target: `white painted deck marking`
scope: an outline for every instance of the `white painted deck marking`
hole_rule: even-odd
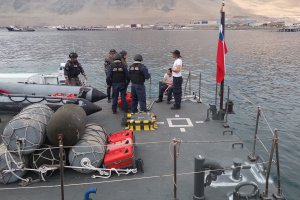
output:
[[[169,127],[181,127],[179,128],[186,127],[192,127],[194,126],[190,118],[167,118],[167,120]],[[174,126],[173,121],[177,120],[175,121],[180,120],[187,121],[183,123],[186,123],[184,124],[175,125]]]
[[[204,121],[195,121],[195,123],[200,124],[204,123]]]
[[[179,118],[179,115],[177,114],[174,116],[177,118]]]
[[[158,124],[165,124],[165,122],[155,122]]]
[[[186,132],[186,129],[184,128],[180,128],[181,133],[182,132]]]

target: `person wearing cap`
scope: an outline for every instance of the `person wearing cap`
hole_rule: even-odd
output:
[[[117,112],[117,102],[119,95],[120,94],[124,111],[128,113],[128,107],[126,99],[126,89],[129,82],[130,81],[128,71],[126,67],[121,61],[122,58],[120,54],[116,54],[114,58],[114,62],[111,65],[106,81],[108,85],[112,85],[112,91],[113,89],[112,98],[113,98],[112,105],[112,110],[115,115]]]
[[[173,84],[173,94],[175,102],[173,106],[173,107],[170,108],[176,110],[181,108],[182,89],[182,85],[183,81],[181,72],[182,70],[182,59],[179,50],[175,50],[172,52],[173,57],[175,60],[172,68]]]
[[[77,57],[78,59],[78,54],[74,52],[71,52],[69,55],[70,60],[67,61],[64,68],[65,83],[68,85],[75,86],[81,86],[82,84],[79,78],[80,72],[84,77],[86,81],[87,79],[87,77],[83,69],[81,64],[78,62]]]
[[[142,55],[138,54],[134,56],[134,62],[129,68],[129,75],[131,83],[132,102],[132,106],[131,111],[134,113],[138,112],[137,106],[140,105],[140,111],[143,112],[147,112],[146,103],[146,93],[145,86],[144,84],[145,80],[150,78],[150,75],[146,66],[142,64],[143,59]]]
[[[158,100],[154,101],[157,103],[159,103],[163,101],[163,97],[164,93],[166,93],[168,97],[167,98],[167,104],[168,104],[172,103],[170,102],[172,98],[173,87],[173,83],[172,68],[169,68],[165,74],[163,78],[162,83],[159,89],[159,95]]]
[[[107,57],[104,62],[104,68],[106,76],[107,79],[108,73],[110,71],[110,67],[113,63],[114,62],[114,58],[116,54],[117,53],[115,49],[111,49],[109,52],[109,53]],[[107,93],[108,101],[110,104],[111,100],[111,89],[112,91],[111,85],[107,84]]]
[[[125,66],[126,64],[126,68],[128,66],[127,63],[126,59],[127,61],[127,51],[123,50],[120,52],[120,54],[122,57],[121,63],[122,62]]]

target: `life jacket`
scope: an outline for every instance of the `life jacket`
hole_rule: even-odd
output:
[[[120,63],[114,63],[112,66],[112,83],[125,83],[126,81],[125,73],[124,69],[125,70],[124,66]]]
[[[142,65],[140,64],[134,64],[129,67],[129,76],[132,83],[137,84],[143,84],[145,82],[145,78],[142,69],[141,71]]]
[[[78,76],[81,72],[81,67],[79,63],[80,62],[73,63],[69,61],[68,61],[65,67],[65,69],[69,78],[74,78],[78,77]]]

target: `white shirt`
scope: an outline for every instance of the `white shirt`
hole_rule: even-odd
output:
[[[177,73],[173,71],[172,74],[173,77],[180,77],[183,75],[181,74],[182,66],[182,59],[181,58],[177,58],[174,62],[172,70],[175,70],[177,65],[181,66],[180,71],[179,73]]]
[[[163,78],[164,81],[168,83],[173,83],[173,76],[170,77],[166,72]]]

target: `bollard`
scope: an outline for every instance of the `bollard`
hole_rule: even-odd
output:
[[[210,109],[207,109],[207,117],[205,121],[207,122],[210,121],[209,115],[210,111]]]
[[[241,173],[240,175],[242,162],[240,159],[235,158],[234,160],[233,158],[233,167],[232,174],[232,178],[237,181],[241,179]]]
[[[194,184],[194,191],[193,200],[203,200],[205,199],[204,194],[204,181],[205,173],[203,170],[203,168],[205,160],[201,155],[199,155],[195,157],[195,167]]]

